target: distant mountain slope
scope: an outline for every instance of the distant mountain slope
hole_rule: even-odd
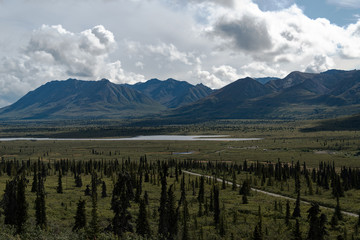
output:
[[[194,102],[207,96],[214,91],[202,84],[192,85],[188,82],[175,80],[170,78],[164,81],[156,79],[152,79],[144,83],[138,83],[134,85],[126,85],[129,87],[139,91],[156,101],[160,103],[169,108],[176,108]]]
[[[173,111],[168,114],[168,118],[177,120],[182,119],[189,119],[201,121],[208,119],[241,118],[288,118],[293,119],[330,118],[343,115],[354,114],[360,112],[360,71],[349,71],[331,70],[320,74],[293,72],[284,78],[272,80],[263,85],[250,78],[241,79],[219,90],[205,98],[190,105],[182,107]]]
[[[30,92],[15,103],[7,107],[0,109],[0,119],[56,119],[109,118],[123,118],[141,116],[152,113],[157,113],[165,109],[163,106],[141,93],[130,88],[111,83],[109,80],[104,79],[100,81],[84,81],[72,79],[64,81],[55,81],[49,82],[33,91]]]
[[[340,116],[356,114],[360,112],[360,71],[355,70],[351,71],[330,70],[321,74],[294,72],[282,79],[275,79],[263,84],[252,78],[240,79],[218,90],[213,91],[201,84],[194,86],[188,83],[171,79],[164,81],[153,79],[146,82],[133,85],[120,85],[114,84],[107,80],[95,81],[83,81],[72,79],[64,81],[52,81],[27,94],[17,102],[7,107],[0,109],[0,119],[83,119],[100,118],[104,119],[142,117],[152,117],[147,119],[155,124],[160,122],[169,123],[203,121],[231,118],[236,119],[246,118],[257,119],[310,119],[333,118]]]
[[[304,82],[307,78],[308,79],[312,78],[315,74],[298,72],[293,72],[289,74],[289,75],[282,79],[277,79],[269,81],[266,85],[269,87],[273,88],[275,90],[279,90],[286,89]]]
[[[244,79],[240,79],[216,91],[212,94],[196,102],[177,109],[170,113],[170,117],[190,119],[199,119],[206,120],[226,118],[242,118],[243,111],[238,107],[247,106],[251,106],[252,99],[273,93],[274,91],[268,87],[251,78],[246,78]],[[257,111],[256,109],[250,110],[251,111]]]

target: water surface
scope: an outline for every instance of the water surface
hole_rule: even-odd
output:
[[[150,135],[148,136],[125,137],[123,138],[0,138],[0,141],[57,141],[247,141],[260,140],[263,138],[231,138],[227,135]]]

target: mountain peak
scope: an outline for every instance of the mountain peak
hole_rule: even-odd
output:
[[[127,87],[115,84],[106,79],[98,81],[86,81],[73,79],[69,79],[65,81],[53,81],[43,85],[27,94],[15,103],[7,107],[0,109],[0,117],[4,119],[50,119],[97,118],[120,118],[145,115],[151,113],[156,113],[165,108],[155,101],[143,94]]]
[[[106,79],[107,78],[102,78],[102,79],[98,81],[103,82],[110,83],[110,80]]]
[[[185,81],[176,80],[172,78],[168,78],[167,80],[163,81],[156,79],[151,79],[144,83],[140,83],[133,85],[129,85],[129,87],[141,92],[160,103],[169,108],[174,108],[185,105],[196,101],[210,94],[212,90],[204,85],[200,86],[195,86]]]

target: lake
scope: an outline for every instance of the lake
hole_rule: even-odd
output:
[[[262,140],[262,138],[231,138],[227,135],[150,135],[148,136],[138,136],[134,137],[116,138],[0,138],[0,141],[253,141]]]

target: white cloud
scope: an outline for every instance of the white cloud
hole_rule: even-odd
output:
[[[226,82],[231,82],[236,80],[240,78],[240,75],[238,74],[236,69],[230,66],[226,65],[221,65],[223,66],[216,67],[212,67],[212,70],[214,74],[215,75],[220,79],[221,79]]]
[[[197,66],[194,70],[189,72],[190,75],[194,78],[201,82],[206,83],[207,86],[211,88],[216,89],[220,88],[224,86],[224,82],[213,74],[208,71],[202,69],[201,66]]]
[[[347,69],[359,68],[360,48],[360,21],[344,27],[337,26],[322,18],[311,19],[291,0],[142,0],[122,1],[114,0],[72,1],[23,1],[23,5],[15,1],[5,1],[0,9],[2,34],[0,36],[0,106],[6,102],[12,102],[27,92],[52,79],[65,79],[71,77],[82,79],[100,79],[105,77],[117,83],[141,81],[156,77],[160,79],[172,78],[197,83],[201,82],[214,88],[219,88],[239,78],[246,77],[263,77],[267,76],[282,77],[295,70],[321,71],[331,67],[339,67]],[[333,4],[345,6],[360,6],[359,1],[351,0],[339,1],[329,0]],[[49,26],[54,23],[63,25]],[[38,28],[44,23],[49,24]]]
[[[262,11],[254,4],[249,3],[245,6],[238,1],[234,9],[224,8],[218,6],[212,10],[209,24],[203,27],[203,31],[209,35],[211,40],[217,45],[217,49],[239,57],[243,54],[249,57],[247,65],[250,61],[263,62],[269,65],[281,63],[284,69],[288,68],[292,66],[306,65],[308,59],[317,56],[325,56],[328,58],[340,57],[358,59],[360,58],[360,28],[358,24],[352,24],[345,28],[332,24],[325,18],[312,19],[308,18],[297,5],[292,5],[291,7],[276,11]],[[211,8],[211,4],[206,7]]]
[[[205,84],[209,87],[214,89],[218,89],[236,80],[240,77],[237,73],[236,69],[230,66],[226,65],[217,66],[213,66],[210,71],[204,70],[201,65],[202,64],[198,64],[193,71],[190,71],[189,73],[191,77],[197,79],[198,82],[201,82]]]
[[[188,65],[192,65],[190,58],[191,58],[191,54],[179,51],[175,45],[171,44],[159,43],[161,44],[153,45],[146,45],[145,47],[150,53],[159,54],[171,61],[171,62],[178,61]]]
[[[285,71],[283,71],[281,65],[279,64],[275,64],[274,66],[270,66],[266,63],[262,62],[252,62],[241,67],[240,72],[240,76],[244,78],[245,77],[259,78],[262,77],[284,77],[289,73]]]
[[[327,70],[332,68],[334,65],[334,63],[332,59],[324,55],[317,55],[319,56],[315,56],[313,60],[307,67],[305,71],[307,72],[314,73],[318,73],[323,72]]]
[[[120,61],[111,62],[108,57],[116,48],[116,44],[113,33],[105,29],[103,26],[99,25],[79,33],[69,32],[60,25],[50,26],[44,24],[41,28],[34,31],[27,46],[19,56],[10,58],[3,58],[0,63],[0,79],[1,77],[0,100],[1,103],[7,103],[12,102],[34,88],[51,80],[62,79],[73,77],[84,80],[97,80],[103,78],[108,78],[112,81],[118,83],[132,83],[140,81],[144,81],[144,76],[130,72],[126,72],[122,67]]]

